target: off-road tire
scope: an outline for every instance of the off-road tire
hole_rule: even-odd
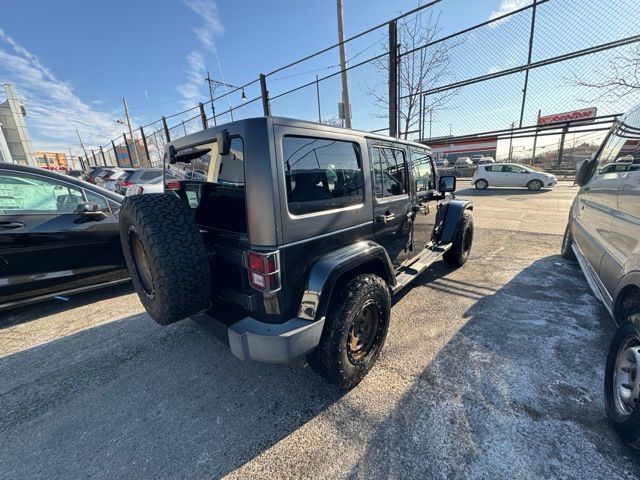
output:
[[[573,239],[571,227],[571,223],[568,221],[565,231],[562,242],[561,249],[561,255],[564,259],[572,261],[576,261],[576,257],[574,252],[572,248],[573,243]]]
[[[539,191],[544,185],[542,181],[538,180],[532,180],[527,183],[526,187],[531,191]]]
[[[452,246],[443,256],[444,261],[449,264],[455,266],[461,266],[465,264],[469,257],[473,242],[474,228],[472,215],[465,212],[461,218],[453,238]]]
[[[487,180],[483,179],[477,179],[474,184],[476,189],[480,190],[484,190],[488,188],[489,184],[488,184]]]
[[[620,349],[623,344],[630,336],[637,339],[640,344],[640,314],[635,314],[627,318],[618,329],[615,334],[610,345],[605,368],[604,389],[605,403],[607,415],[612,426],[621,439],[635,449],[640,449],[640,405],[636,406],[628,416],[621,415],[616,408],[614,394],[614,376],[616,365],[616,360]]]
[[[387,334],[390,317],[391,300],[389,290],[384,280],[375,274],[364,274],[355,277],[335,290],[329,308],[319,346],[307,358],[311,367],[319,374],[342,389],[350,389],[356,386],[370,370],[377,359],[383,346]],[[376,306],[379,312],[379,323],[374,342],[368,353],[361,361],[354,363],[350,358],[348,351],[348,338],[349,332],[359,314],[367,304]]]
[[[191,316],[208,308],[210,304],[211,278],[207,253],[204,242],[188,205],[171,192],[164,194],[148,194],[125,197],[120,209],[120,235],[124,256],[136,291],[143,305],[151,317],[159,324],[166,325]]]

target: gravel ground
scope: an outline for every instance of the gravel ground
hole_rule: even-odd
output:
[[[553,191],[523,197],[519,191],[460,192],[476,201],[476,241],[470,262],[455,271],[440,263],[395,300],[387,343],[376,366],[360,385],[348,393],[337,391],[313,374],[303,361],[287,367],[240,362],[209,333],[208,325],[185,321],[166,327],[156,326],[143,311],[129,285],[74,297],[68,304],[48,303],[3,313],[0,325],[0,478],[215,478],[227,475],[238,478],[360,477],[447,478],[640,478],[639,456],[620,442],[606,422],[602,392],[603,361],[615,325],[593,296],[577,267],[557,255],[573,189],[565,184]]]

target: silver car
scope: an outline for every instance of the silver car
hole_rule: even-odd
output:
[[[640,446],[640,379],[640,170],[640,127],[640,108],[635,108],[616,124],[593,159],[582,164],[575,180],[580,189],[571,208],[562,246],[562,257],[578,261],[594,293],[603,303],[613,318],[620,326],[611,343],[605,371],[605,399],[608,415],[615,429],[625,441],[635,446]]]

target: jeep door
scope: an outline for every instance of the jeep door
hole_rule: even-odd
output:
[[[408,152],[403,146],[369,142],[369,153],[374,195],[373,202],[374,232],[376,241],[385,248],[395,268],[399,268],[408,257],[412,227],[412,204],[409,187],[407,162]]]
[[[411,147],[411,166],[410,170],[412,191],[413,229],[409,256],[413,257],[422,252],[426,245],[430,242],[435,223],[435,215],[437,203],[435,199],[436,187],[435,171],[431,154],[428,150],[415,147]]]

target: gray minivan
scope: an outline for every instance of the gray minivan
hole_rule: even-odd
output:
[[[632,110],[614,125],[594,159],[582,165],[576,176],[576,183],[580,188],[571,208],[562,246],[562,256],[568,259],[577,259],[595,295],[600,298],[619,327],[611,343],[605,371],[605,398],[608,415],[616,430],[624,440],[635,446],[640,446],[640,407],[635,408],[640,399],[640,373],[638,369],[640,362],[640,106]],[[616,168],[623,163],[626,168]]]

